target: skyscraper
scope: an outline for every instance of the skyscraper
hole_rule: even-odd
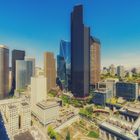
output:
[[[100,57],[100,41],[98,39],[91,37],[90,38],[90,85],[91,87],[95,87],[96,85],[100,80],[100,70],[101,66]]]
[[[33,75],[33,65],[32,61],[18,60],[16,60],[16,82],[17,80],[16,85],[16,90],[25,89],[27,85],[29,85],[31,82],[31,78]]]
[[[45,52],[44,55],[44,74],[46,78],[47,76],[47,91],[49,92],[51,89],[56,87],[56,72],[55,61],[54,54],[50,52]]]
[[[0,99],[2,99],[8,96],[9,86],[9,50],[6,46],[2,45],[0,45]]]
[[[12,87],[11,91],[12,95],[16,86],[16,60],[24,60],[25,55],[25,51],[19,50],[13,50],[12,53]]]
[[[64,81],[64,87],[65,89],[69,89],[70,85],[71,75],[71,46],[70,42],[62,40],[60,42],[60,53],[57,57],[57,75],[59,78],[59,79]]]
[[[74,96],[79,97],[84,97],[88,95],[89,93],[90,67],[90,29],[84,25],[83,20],[83,6],[81,5],[77,5],[79,6],[75,6],[73,11],[71,14],[71,89]]]
[[[125,74],[124,66],[118,66],[117,69],[117,76],[121,78],[124,78]]]
[[[57,55],[57,77],[61,80],[66,82],[66,63],[64,59],[65,58],[59,55]]]
[[[27,65],[26,61],[22,60],[16,60],[16,90],[20,90],[25,89],[25,88],[27,81]]]
[[[30,84],[31,82],[31,77],[34,77],[35,75],[35,58],[27,57],[25,57],[25,61],[27,62],[27,71],[28,69],[27,78],[27,84]]]
[[[26,61],[30,61],[32,66],[31,67],[30,75],[33,76],[35,76],[35,58],[31,57],[27,57],[26,55],[25,60]]]
[[[62,40],[61,39],[60,46],[60,56],[64,57],[64,59],[66,63],[66,68],[68,72],[70,72],[71,64],[71,46],[70,42]]]
[[[47,78],[44,76],[34,76],[36,77],[32,77],[31,80],[31,105],[32,107],[37,104],[37,103],[47,99]]]

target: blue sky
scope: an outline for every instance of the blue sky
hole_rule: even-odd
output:
[[[8,46],[12,50],[13,48],[18,49],[22,49],[26,50],[28,56],[32,56],[36,57],[37,61],[37,65],[43,65],[43,52],[48,51],[53,51],[56,55],[59,51],[59,43],[61,39],[70,40],[70,13],[72,10],[74,5],[79,4],[84,4],[84,20],[85,24],[91,27],[91,34],[96,37],[100,39],[102,44],[101,47],[102,65],[107,66],[112,63],[117,65],[121,64],[127,67],[134,66],[140,66],[140,16],[139,18],[140,10],[140,0],[0,0],[0,44],[4,44]]]

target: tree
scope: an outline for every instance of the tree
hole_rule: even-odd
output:
[[[67,133],[66,140],[70,140],[70,132],[68,131]]]
[[[56,133],[50,125],[48,128],[48,135],[49,135],[51,139],[56,139],[56,135],[58,135]]]

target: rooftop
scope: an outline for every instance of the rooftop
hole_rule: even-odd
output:
[[[38,106],[44,110],[50,108],[57,106],[59,106],[59,103],[56,101],[44,101],[40,102],[36,105]]]
[[[25,106],[30,105],[26,102],[21,103],[22,106]]]
[[[8,47],[4,45],[0,45],[0,48],[8,49]]]
[[[9,105],[8,107],[9,109],[13,109],[17,107],[14,105]]]
[[[20,133],[19,135],[14,136],[14,140],[35,140],[32,135],[31,135],[29,131],[28,131],[24,133]]]

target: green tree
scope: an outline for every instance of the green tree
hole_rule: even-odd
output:
[[[70,140],[70,132],[68,131],[67,133],[66,140]]]

